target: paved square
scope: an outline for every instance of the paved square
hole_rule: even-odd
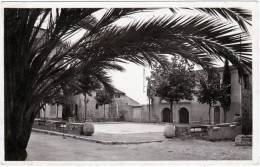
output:
[[[140,123],[116,122],[105,122],[107,123],[94,122],[95,132],[98,133],[118,134],[125,134],[144,133],[148,133],[163,132],[164,128],[165,128],[166,124],[160,124],[144,123]]]
[[[186,140],[176,139],[166,140],[162,142],[157,142],[141,144],[106,145],[102,144],[79,140],[67,137],[57,136],[32,132],[32,133],[27,150],[28,152],[28,156],[27,160],[36,161],[81,161],[92,160],[99,161],[103,160],[108,161],[114,161],[118,160],[123,161],[140,161],[171,160],[252,160],[252,146],[245,146],[241,147],[235,146],[234,142],[230,141],[212,142],[201,140],[196,140],[192,139]]]

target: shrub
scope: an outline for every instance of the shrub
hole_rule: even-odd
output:
[[[167,125],[164,130],[164,136],[167,138],[173,138],[175,135],[175,126],[173,125]]]
[[[83,135],[90,136],[94,133],[94,125],[91,123],[84,123],[84,124],[82,128]]]

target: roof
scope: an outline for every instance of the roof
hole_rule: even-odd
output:
[[[126,94],[120,90],[116,88],[114,88],[114,92],[120,94]]]

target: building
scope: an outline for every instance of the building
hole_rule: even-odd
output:
[[[97,121],[115,121],[119,120],[123,121],[142,122],[155,122],[159,123],[162,122],[190,124],[209,124],[209,105],[199,103],[196,96],[194,96],[193,100],[183,100],[173,105],[173,114],[170,108],[170,104],[159,97],[152,97],[152,103],[149,105],[141,105],[136,101],[127,96],[125,93],[115,88],[114,98],[112,104],[101,106],[96,106],[97,103],[95,99],[96,93],[94,90],[90,95],[85,96],[81,94],[70,97],[72,102],[69,107],[69,111],[64,108],[64,106],[56,104],[52,105],[46,105],[46,111],[41,110],[41,116],[50,119],[68,119],[68,117],[72,117],[78,121],[84,121],[90,119]],[[227,113],[226,122],[233,122],[235,117],[242,116],[242,112],[248,112],[252,119],[252,75],[247,76],[248,84],[240,82],[237,70],[233,67],[230,68],[231,76],[231,104],[230,109]],[[210,108],[211,124],[215,124],[224,123],[224,112],[219,102]],[[223,68],[218,69],[221,77],[223,72]]]
[[[117,89],[115,89],[113,100],[111,104],[104,105],[99,107],[95,99],[96,91],[92,91],[91,95],[85,94],[79,94],[74,96],[68,97],[70,102],[68,106],[64,106],[57,104],[45,104],[45,110],[41,108],[40,115],[41,118],[52,119],[61,119],[66,120],[70,117],[76,121],[83,122],[90,119],[94,121],[118,120],[130,120],[130,116],[127,114],[132,113],[133,107],[141,105],[136,101],[129,97],[123,92]]]
[[[133,111],[131,119],[127,119],[129,120],[139,122],[168,122],[188,124],[209,124],[209,105],[205,104],[198,103],[196,95],[191,101],[187,100],[183,100],[173,105],[173,114],[170,108],[170,104],[159,97],[152,97],[152,102],[150,106],[149,105],[137,106],[133,107]],[[226,122],[233,122],[235,117],[242,116],[242,112],[249,112],[251,119],[252,117],[252,88],[251,86],[252,82],[252,78],[250,74],[247,78],[247,84],[240,82],[237,70],[233,67],[230,68],[231,76],[231,104],[230,109],[227,113]],[[224,112],[219,102],[211,107],[210,111],[211,119],[211,124],[215,124],[224,123]],[[223,72],[223,68],[218,68],[221,77]]]

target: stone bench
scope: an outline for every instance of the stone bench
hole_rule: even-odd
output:
[[[235,145],[238,146],[252,146],[252,135],[237,135],[235,138]]]

